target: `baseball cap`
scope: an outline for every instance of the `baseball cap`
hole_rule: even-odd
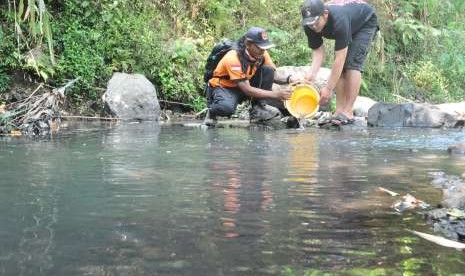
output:
[[[268,35],[265,29],[258,27],[251,27],[247,32],[245,36],[247,40],[251,42],[261,49],[265,50],[274,47],[275,45],[271,43],[268,37]]]
[[[302,24],[305,25],[313,25],[320,17],[324,12],[325,8],[324,4],[322,0],[306,0],[303,5],[301,9],[302,19]]]

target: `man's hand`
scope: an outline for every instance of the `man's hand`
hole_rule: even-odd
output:
[[[330,99],[331,99],[331,90],[327,89],[329,88],[325,86],[320,91],[320,98],[319,105],[323,105],[323,106],[328,104]]]
[[[304,78],[297,78],[297,77],[295,78],[294,77],[290,78],[290,80],[289,85],[293,87],[293,86],[309,84],[312,85],[312,83],[311,83]]]
[[[278,90],[276,96],[277,99],[283,100],[287,100],[291,98],[292,92],[291,90]]]
[[[302,77],[290,75],[288,78],[288,84],[292,84],[291,85],[295,83],[302,83],[306,81],[302,78]]]
[[[309,72],[305,75],[304,80],[311,84],[313,84],[314,83],[316,79],[315,75],[314,75],[310,72]]]

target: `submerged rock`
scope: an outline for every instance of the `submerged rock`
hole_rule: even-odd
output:
[[[443,193],[443,197],[442,206],[448,208],[454,208],[465,209],[465,181],[462,177],[452,175],[452,176],[447,175],[441,172],[439,173],[429,174],[432,179],[431,183],[434,187],[442,189]]]
[[[434,230],[439,232],[448,237],[463,242],[465,241],[465,220],[463,216],[465,208],[465,180],[457,176],[450,176],[442,172],[434,172],[429,174],[432,179],[431,184],[437,188],[442,189],[443,193],[443,199],[441,208],[439,208],[426,212],[425,216],[428,221],[433,224]]]
[[[445,236],[458,241],[463,242],[465,241],[465,220],[458,220],[450,216],[445,211],[446,215],[442,217],[434,217],[434,215],[427,214],[427,218],[433,225],[434,231],[442,233]],[[445,213],[442,210],[441,213]]]
[[[449,154],[465,155],[465,143],[461,142],[463,143],[457,143],[449,145],[447,150]]]

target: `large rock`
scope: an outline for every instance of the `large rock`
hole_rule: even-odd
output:
[[[158,121],[160,114],[160,106],[158,101],[155,87],[146,77],[140,74],[136,74],[114,73],[108,84],[107,90],[103,96],[103,101],[112,114],[121,119],[126,120],[147,120]]]
[[[464,127],[465,125],[465,102],[461,102],[457,103],[450,103],[440,104],[436,105],[437,108],[444,112],[449,114],[455,118],[457,119],[457,121],[455,127]]]
[[[450,114],[453,116],[457,116],[460,119],[465,119],[465,102],[461,102],[457,103],[447,103],[435,105],[440,110]]]
[[[312,68],[309,66],[283,66],[277,68],[275,74],[275,82],[278,84],[287,84],[286,82],[289,75],[293,75],[293,79],[302,79],[303,81],[305,74]],[[322,67],[318,72],[315,82],[315,86],[322,87],[326,85],[330,75],[331,70],[327,68]]]
[[[353,110],[354,116],[359,117],[367,117],[369,109],[375,104],[378,103],[370,98],[362,96],[358,96],[355,101],[354,103]]]
[[[435,106],[426,104],[408,103],[399,104],[377,103],[369,109],[367,121],[368,121],[368,126],[389,127],[429,127],[433,128],[448,127],[455,127],[458,121],[454,116],[441,110]]]

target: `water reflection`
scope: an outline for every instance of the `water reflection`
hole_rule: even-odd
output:
[[[293,246],[301,249],[298,259],[305,260],[308,264],[317,266],[321,268],[334,268],[345,266],[349,260],[355,261],[355,257],[351,258],[344,257],[342,252],[353,251],[366,246],[365,240],[369,237],[369,233],[360,225],[364,219],[363,214],[357,218],[351,215],[350,206],[352,202],[360,200],[366,179],[364,169],[367,165],[367,159],[365,155],[353,154],[357,147],[350,143],[340,143],[336,140],[329,144],[326,140],[312,132],[308,132],[289,137],[290,149],[289,194],[292,201],[289,210],[289,217],[297,219],[291,227],[293,235]],[[344,136],[339,138],[344,141]]]
[[[315,185],[318,184],[317,178],[319,163],[319,146],[318,141],[319,137],[309,132],[301,132],[289,137],[289,169],[288,173],[289,177],[287,180],[294,183],[290,188],[291,195],[293,195],[293,191],[298,195],[302,195],[311,196],[315,189]]]
[[[431,204],[441,201],[441,194],[430,185],[426,173],[439,170],[458,175],[462,174],[465,158],[448,156],[432,140],[435,136],[443,144],[465,137],[460,133],[436,133],[420,136],[414,132],[350,133],[313,130],[257,131],[241,129],[212,129],[208,130],[136,124],[100,128],[46,140],[0,140],[0,275],[255,275],[280,275],[285,266],[291,266],[298,276],[311,267],[336,272],[361,267],[386,269],[392,275],[399,275],[406,271],[401,264],[412,260],[422,260],[413,271],[431,275],[441,270],[443,275],[461,272],[461,254],[410,239],[404,228],[428,232],[429,227],[416,213],[396,214],[389,207],[394,198],[376,192],[379,185],[403,194],[410,192]]]
[[[273,194],[270,190],[271,175],[267,172],[267,154],[265,149],[268,147],[264,134],[251,133],[247,136],[233,135],[228,136],[216,131],[207,133],[208,137],[207,159],[209,163],[208,167],[210,176],[207,179],[207,185],[212,185],[212,199],[220,199],[221,208],[219,208],[221,229],[219,235],[228,238],[237,238],[240,234],[247,235],[247,233],[240,233],[241,229],[244,229],[244,225],[248,225],[264,229],[263,221],[260,221],[257,217],[260,213],[267,210],[273,203]],[[250,157],[251,153],[257,158],[252,159]]]

